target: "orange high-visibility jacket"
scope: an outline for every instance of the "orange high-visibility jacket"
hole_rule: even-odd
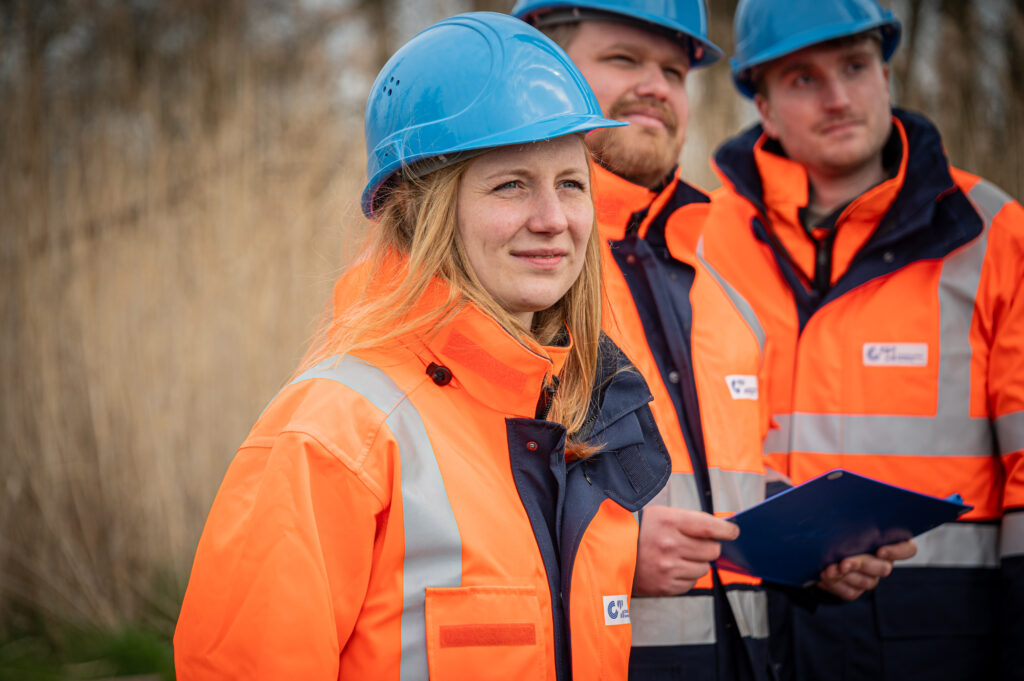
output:
[[[523,345],[474,305],[466,305],[435,333],[321,362],[286,386],[264,411],[236,455],[219,490],[200,542],[174,639],[177,679],[317,680],[494,679],[625,679],[631,632],[629,611],[638,527],[632,516],[669,478],[669,461],[647,406],[650,396],[636,372],[619,370],[611,343],[604,343],[601,408],[592,412],[592,441],[605,446],[598,455],[565,464],[563,427],[537,415],[541,394],[561,368],[568,348]]]
[[[595,167],[594,183],[598,222],[602,243],[606,303],[603,322],[606,331],[640,371],[654,396],[652,410],[672,457],[673,477],[653,503],[729,515],[763,500],[765,492],[762,440],[767,429],[767,410],[759,389],[764,335],[747,302],[698,258],[692,248],[709,204],[705,194],[679,180],[676,173],[659,193],[632,183],[600,167]],[[713,570],[683,597],[634,599],[632,609],[634,646],[631,675],[640,679],[663,668],[687,669],[688,679],[718,678],[719,665],[735,665],[737,656],[749,654],[760,678],[767,673],[767,601],[757,579],[722,570]]]
[[[1024,578],[1024,384],[1024,209],[995,186],[947,164],[936,129],[921,116],[895,111],[893,134],[884,154],[895,175],[856,198],[835,217],[835,230],[815,228],[813,240],[801,224],[800,211],[809,202],[807,173],[757,127],[725,144],[715,158],[725,186],[714,194],[700,248],[704,257],[751,302],[769,337],[768,379],[771,410],[779,427],[766,438],[765,454],[797,484],[837,466],[938,497],[958,493],[975,508],[961,519],[917,538],[918,555],[905,563],[873,593],[878,631],[898,658],[897,640],[934,641],[931,664],[948,665],[954,638],[995,639],[1000,603],[1011,605],[1019,628]],[[1007,588],[1000,595],[998,583],[1001,559]],[[970,678],[992,678],[977,666]],[[971,612],[951,604],[973,602]]]

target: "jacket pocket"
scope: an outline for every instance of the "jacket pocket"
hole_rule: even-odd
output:
[[[429,677],[434,681],[508,679],[541,680],[554,676],[551,624],[550,619],[542,617],[539,598],[534,587],[479,587],[427,588],[425,595],[425,612]]]

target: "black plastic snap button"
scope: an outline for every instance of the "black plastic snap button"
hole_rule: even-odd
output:
[[[437,385],[442,386],[449,384],[453,376],[451,371],[446,367],[432,362],[427,367],[426,373],[428,374]]]

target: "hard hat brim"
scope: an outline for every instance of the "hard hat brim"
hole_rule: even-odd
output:
[[[364,214],[373,220],[374,208],[374,199],[377,192],[395,173],[418,162],[441,155],[457,157],[464,152],[476,151],[482,153],[496,148],[549,140],[577,133],[585,133],[596,129],[626,126],[626,122],[618,121],[591,114],[563,115],[546,120],[540,120],[519,128],[472,140],[440,152],[427,152],[411,155],[404,155],[395,147],[403,144],[403,140],[390,138],[381,142],[373,152],[379,156],[390,155],[397,160],[382,163],[378,172],[369,181],[361,196],[361,207]],[[442,162],[434,170],[448,165]]]

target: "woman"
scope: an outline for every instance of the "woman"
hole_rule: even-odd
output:
[[[174,640],[178,679],[512,679],[625,678],[630,642],[628,606],[638,532],[633,515],[667,480],[670,466],[647,406],[650,393],[609,342],[599,340],[599,261],[583,131],[610,126],[579,73],[560,49],[527,25],[504,15],[473,13],[447,19],[421,33],[392,57],[373,86],[366,113],[369,182],[363,194],[363,211],[376,222],[366,256],[338,282],[333,319],[299,376],[271,402],[243,444],[224,479],[200,542]]]

